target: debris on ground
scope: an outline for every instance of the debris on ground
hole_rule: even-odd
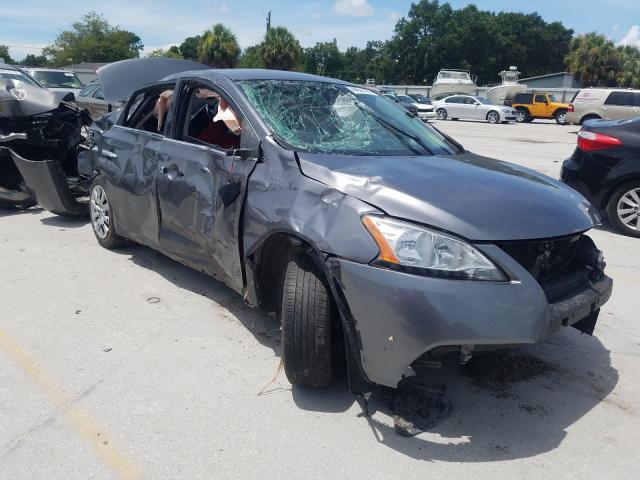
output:
[[[555,366],[529,354],[510,351],[507,352],[487,354],[474,357],[464,366],[464,374],[472,380],[479,387],[498,391],[506,389],[510,384],[527,380],[556,370]]]

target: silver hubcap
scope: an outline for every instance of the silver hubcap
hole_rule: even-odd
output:
[[[558,122],[562,124],[566,123],[565,122],[566,114],[562,113],[558,115]]]
[[[621,222],[628,228],[635,231],[640,231],[640,188],[635,188],[625,193],[620,199],[617,206],[617,214]]]
[[[437,111],[437,115],[438,119],[442,119],[441,120],[446,118],[446,113],[443,109]]]
[[[101,239],[105,239],[109,233],[110,223],[110,208],[105,190],[100,185],[96,185],[92,191],[90,205],[92,226],[97,236]]]
[[[519,121],[523,121],[525,120],[525,116],[523,112],[518,111],[516,114],[516,119]]]
[[[497,114],[493,113],[490,113],[488,117],[488,121],[491,123],[495,123],[498,121]]]

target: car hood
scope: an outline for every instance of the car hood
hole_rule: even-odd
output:
[[[569,187],[547,176],[523,167],[469,153],[451,156],[395,157],[372,157],[340,156],[302,153],[298,155],[301,170],[304,175],[375,206],[389,215],[441,228],[474,241],[498,241],[536,239],[564,236],[588,230],[600,221],[599,215],[585,198]]]

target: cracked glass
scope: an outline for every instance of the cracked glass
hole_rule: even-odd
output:
[[[385,97],[365,88],[335,83],[292,80],[249,80],[237,82],[253,106],[277,139],[286,146],[296,151],[341,155],[395,156],[407,156],[441,154],[453,154],[454,150],[440,134]]]

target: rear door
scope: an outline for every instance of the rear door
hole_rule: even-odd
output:
[[[167,140],[163,158],[158,165],[157,193],[160,214],[159,235],[160,249],[169,255],[193,267],[206,272],[223,281],[237,291],[241,291],[243,287],[239,245],[240,214],[248,177],[257,162],[258,152],[257,137],[249,124],[241,120],[242,127],[240,135],[235,137],[222,121],[214,122],[213,118],[218,111],[219,101],[212,97],[205,99],[196,96],[196,90],[215,93],[227,102],[240,119],[242,116],[233,98],[215,84],[194,79],[184,79],[178,88],[179,94],[171,139]],[[242,155],[237,151],[242,147],[248,148]]]
[[[449,118],[459,118],[463,113],[461,106],[462,97],[458,96],[454,96],[447,99],[445,101],[446,106],[445,107]]]
[[[630,91],[612,91],[605,101],[602,109],[603,111],[603,118],[610,119],[624,119],[629,118],[635,115],[637,110],[634,104],[634,93]]]

